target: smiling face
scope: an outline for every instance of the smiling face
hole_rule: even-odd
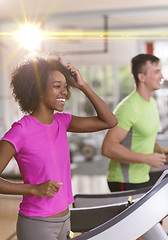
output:
[[[147,90],[148,88],[148,91],[152,92],[156,90],[160,89],[161,85],[161,81],[163,78],[162,72],[161,71],[161,67],[159,63],[152,63],[149,61],[148,60],[144,68],[144,73],[140,73],[139,75],[141,80],[141,84],[142,82]]]
[[[152,91],[160,89],[161,85],[161,81],[163,77],[161,70],[161,67],[159,63],[155,63],[147,62],[147,72],[145,76],[145,82],[148,88]]]
[[[45,94],[43,98],[43,102],[48,109],[52,111],[56,110],[60,112],[62,112],[64,109],[65,100],[67,99],[67,93],[68,95],[67,88],[67,84],[65,76],[60,72],[58,71],[54,71],[50,73],[48,80]]]

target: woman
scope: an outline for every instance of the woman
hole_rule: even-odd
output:
[[[113,127],[117,124],[117,120],[108,107],[97,95],[82,78],[78,70],[77,70],[69,64],[63,65],[60,60],[53,56],[39,57],[33,60],[29,60],[17,66],[12,75],[11,85],[15,99],[18,102],[21,109],[26,115],[21,119],[13,124],[11,128],[0,141],[0,174],[5,168],[13,156],[16,159],[23,179],[23,183],[18,183],[10,182],[0,178],[0,194],[7,194],[24,195],[20,205],[17,226],[17,234],[18,240],[50,240],[57,239],[61,240],[66,239],[66,235],[70,228],[70,217],[68,205],[73,203],[73,198],[71,184],[70,160],[67,136],[67,132],[91,132],[106,129]],[[97,116],[87,117],[80,117],[65,113],[63,113],[65,102],[70,96],[70,87],[74,87],[79,89],[86,95],[93,105],[97,113]]]

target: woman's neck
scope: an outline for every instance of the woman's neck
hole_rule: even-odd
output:
[[[38,120],[40,122],[46,124],[51,124],[53,121],[54,112],[49,110],[50,109],[47,109],[43,107],[41,108],[40,106],[39,108],[33,111],[31,115],[32,116]]]

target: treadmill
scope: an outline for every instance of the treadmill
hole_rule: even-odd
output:
[[[77,221],[80,226],[80,219],[81,219],[89,224],[91,218],[86,218],[86,214],[83,218],[81,213],[79,220],[78,217],[78,211],[89,211],[92,216],[91,211],[94,210],[94,219],[91,220],[96,222],[96,221],[101,218],[100,212],[105,215],[108,213],[109,217],[111,213],[111,219],[106,221],[92,229],[88,229],[88,231],[73,239],[80,240],[84,240],[88,239],[92,240],[134,240],[141,236],[142,236],[144,240],[168,240],[168,236],[159,222],[167,216],[168,212],[168,170],[165,170],[160,177],[156,182],[152,188],[139,199],[129,206],[124,203],[120,203],[116,204],[101,206],[86,208],[81,208],[71,209],[71,215],[72,227],[74,219]],[[121,211],[116,211],[114,217],[114,210],[118,208],[119,206]],[[72,231],[74,231],[76,227],[72,228]]]

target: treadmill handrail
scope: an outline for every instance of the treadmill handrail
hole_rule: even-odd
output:
[[[166,170],[163,171],[163,172],[156,182],[153,186],[152,189],[158,185],[165,177],[168,173],[168,169]]]

